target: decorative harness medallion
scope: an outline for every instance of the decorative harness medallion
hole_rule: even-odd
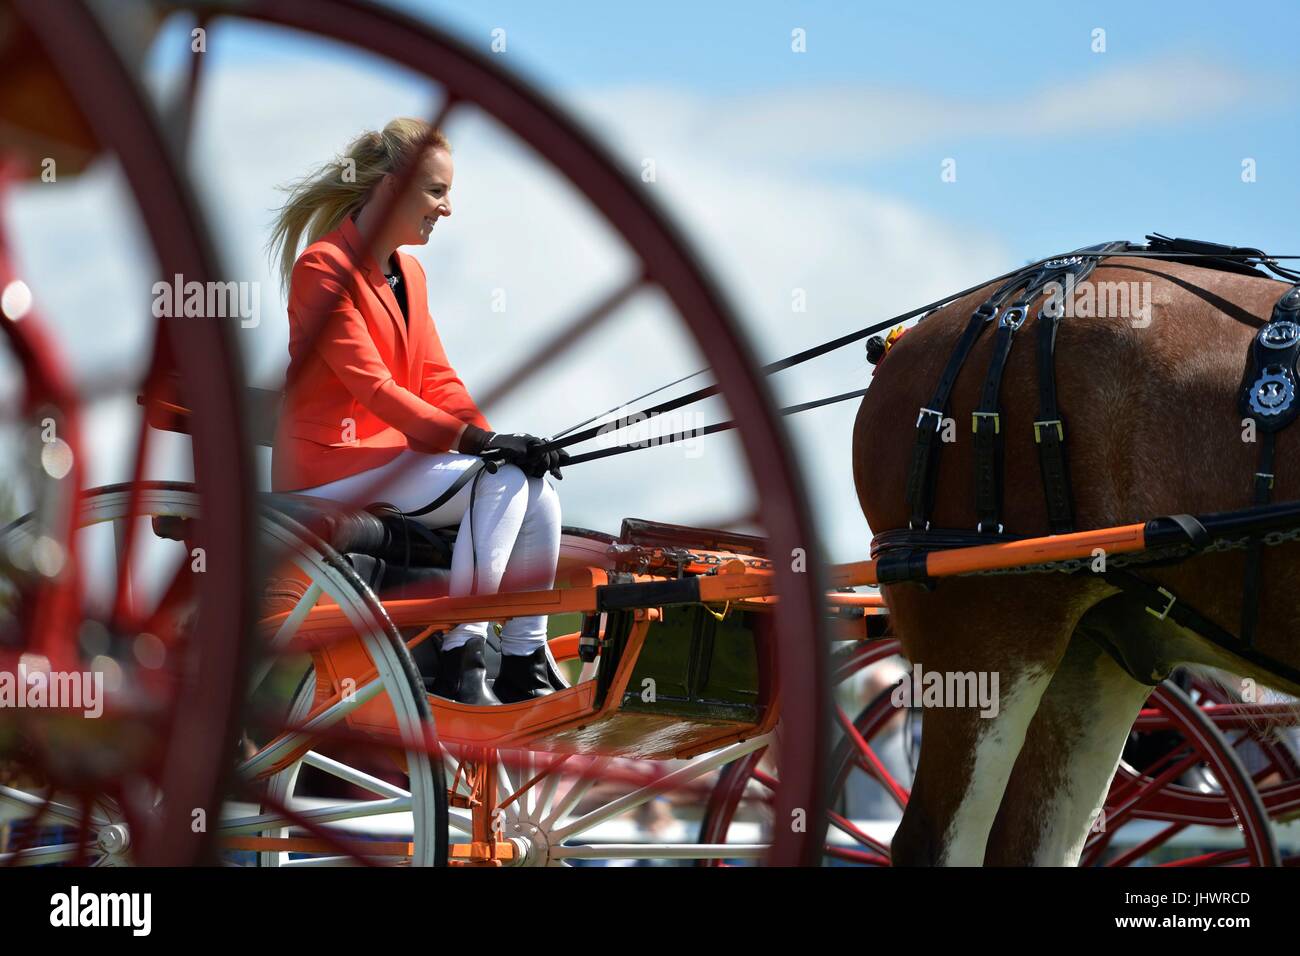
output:
[[[1295,388],[1293,378],[1282,365],[1267,366],[1251,388],[1249,400],[1251,409],[1259,416],[1273,416],[1281,414],[1289,409],[1295,397]]]
[[[1300,342],[1300,323],[1288,320],[1278,320],[1270,323],[1261,330],[1258,337],[1261,345],[1270,349],[1285,349],[1290,348]]]

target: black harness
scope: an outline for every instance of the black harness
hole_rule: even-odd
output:
[[[934,550],[1011,540],[1002,523],[1004,435],[1000,413],[1000,386],[1015,334],[1040,296],[1050,293],[1038,312],[1037,335],[1038,416],[1033,424],[1050,529],[1055,534],[1076,530],[1067,459],[1065,418],[1057,404],[1054,351],[1058,327],[1075,284],[1086,279],[1102,258],[1137,251],[1151,257],[1265,277],[1256,264],[1295,284],[1281,297],[1252,343],[1240,395],[1240,411],[1256,431],[1260,457],[1253,483],[1253,507],[1267,511],[1274,484],[1276,434],[1300,415],[1297,361],[1300,357],[1300,274],[1284,268],[1258,250],[1155,235],[1144,245],[1115,241],[1081,249],[1067,256],[1035,264],[1008,278],[974,311],[958,339],[928,404],[920,409],[906,490],[910,528],[877,535],[872,548],[881,582],[924,579],[924,554]],[[973,417],[975,532],[930,528],[943,430],[953,386],[981,332],[995,324],[992,355]],[[1254,647],[1259,601],[1260,560],[1266,532],[1259,529],[1249,536],[1243,588],[1243,609],[1240,636],[1233,635],[1169,592],[1130,570],[1115,568],[1102,573],[1108,583],[1140,599],[1156,618],[1170,618],[1235,655],[1299,684],[1300,671],[1258,652]],[[1198,553],[1210,539],[1197,520],[1179,515],[1180,531],[1190,549],[1178,559]],[[1149,684],[1149,675],[1132,675]]]

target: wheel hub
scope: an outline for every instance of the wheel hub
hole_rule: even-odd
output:
[[[542,821],[534,819],[526,815],[521,815],[517,822],[507,824],[502,837],[516,845],[516,856],[512,865],[519,866],[543,867],[551,864],[551,840],[549,831]]]

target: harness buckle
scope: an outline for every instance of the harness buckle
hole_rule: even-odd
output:
[[[1042,440],[1041,433],[1041,429],[1047,427],[1054,426],[1060,442],[1064,443],[1063,422],[1059,419],[1052,420],[1036,421],[1033,423],[1035,444],[1041,444]]]
[[[982,418],[991,418],[994,425],[994,434],[1000,433],[1000,416],[998,412],[981,412],[977,411],[972,413],[972,433],[978,433],[979,420]]]
[[[991,321],[996,317],[999,311],[999,307],[989,302],[985,302],[975,310],[975,315],[983,315],[986,322]]]
[[[1267,479],[1268,483],[1268,487],[1271,491],[1274,486],[1274,474],[1268,473],[1256,472],[1254,476],[1257,479]]]
[[[927,414],[935,417],[935,422],[934,431],[938,432],[942,428],[943,416],[942,412],[921,406],[916,423],[916,427],[920,428],[923,420]]]
[[[976,527],[977,533],[981,534],[986,533],[982,521],[978,522]],[[996,533],[1000,534],[1003,533],[1004,528],[1004,524],[999,522],[996,529]]]
[[[1027,317],[1027,306],[1023,305],[1015,305],[1005,311],[999,321],[1000,326],[1010,328],[1013,332],[1019,329]]]
[[[913,519],[909,519],[908,525],[909,529],[913,531],[918,530]],[[929,520],[927,520],[924,525],[924,528],[920,530],[928,531],[931,524]]]
[[[1175,604],[1177,600],[1176,596],[1163,587],[1157,587],[1158,592],[1167,598],[1167,602],[1162,610],[1158,611],[1150,606],[1145,607],[1146,612],[1161,620],[1165,620]]]

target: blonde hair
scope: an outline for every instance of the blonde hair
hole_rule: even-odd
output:
[[[278,208],[267,250],[273,261],[277,261],[283,288],[287,292],[300,245],[309,245],[339,226],[345,218],[366,204],[373,189],[387,173],[396,173],[421,148],[450,150],[450,145],[440,130],[432,129],[426,121],[410,118],[399,118],[391,121],[380,131],[368,131],[355,138],[341,155],[312,174],[285,188],[289,198]]]

